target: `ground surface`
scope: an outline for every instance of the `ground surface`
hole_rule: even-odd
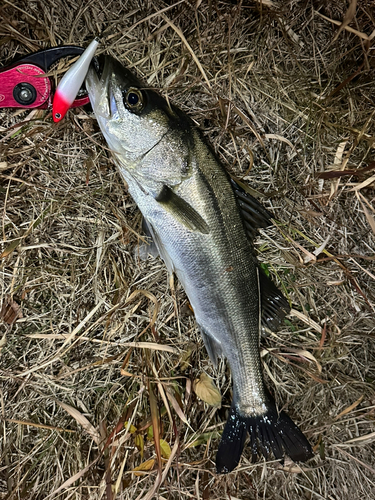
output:
[[[178,281],[170,279],[160,259],[141,262],[137,253],[142,235],[140,215],[118,174],[91,113],[83,109],[72,110],[59,125],[53,125],[50,111],[0,110],[1,312],[0,396],[1,412],[0,496],[9,499],[192,498],[215,499],[358,499],[374,497],[375,380],[374,337],[374,202],[375,2],[313,1],[237,2],[223,1],[172,2],[96,1],[80,2],[4,0],[0,6],[0,63],[7,64],[15,57],[55,45],[70,43],[86,46],[98,33],[102,38],[101,50],[122,60],[146,81],[191,115],[207,136],[229,172],[252,187],[276,219],[275,226],[262,233],[256,243],[260,259],[290,300],[294,310],[279,333],[261,340],[267,382],[278,403],[301,426],[314,447],[317,456],[301,468],[293,464],[260,461],[252,465],[246,449],[238,469],[226,476],[216,476],[213,462],[230,401],[230,374],[224,362],[213,370]],[[223,397],[220,410],[197,398],[192,383],[202,372],[212,376]],[[162,477],[157,471],[160,442]],[[160,415],[160,437],[154,435]],[[130,471],[139,466],[144,470],[136,475]]]

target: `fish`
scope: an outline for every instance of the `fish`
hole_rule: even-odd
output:
[[[264,382],[259,349],[261,327],[275,330],[289,311],[289,303],[275,285],[262,271],[257,261],[253,243],[259,228],[270,226],[272,215],[242,185],[231,178],[207,141],[189,116],[154,90],[149,88],[116,59],[106,55],[101,62],[99,73],[93,66],[89,69],[86,79],[86,86],[95,116],[121,175],[128,185],[129,192],[142,213],[145,231],[151,242],[150,253],[158,253],[164,261],[170,273],[175,273],[183,287],[195,314],[195,318],[211,361],[216,366],[219,357],[225,357],[229,363],[233,384],[233,398],[216,456],[216,473],[230,473],[239,463],[248,434],[252,460],[272,455],[280,461],[287,455],[294,461],[306,461],[313,456],[311,445],[301,430],[284,411],[279,411]]]

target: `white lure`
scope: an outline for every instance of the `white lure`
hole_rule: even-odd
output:
[[[99,44],[99,39],[95,38],[78,59],[65,74],[58,85],[53,99],[52,110],[53,118],[54,122],[59,122],[64,116],[74,101],[85,78],[94,55]]]

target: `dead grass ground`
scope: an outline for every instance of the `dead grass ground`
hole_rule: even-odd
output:
[[[82,2],[3,0],[0,6],[0,62],[6,64],[14,57],[52,45],[70,43],[85,45],[98,33],[103,39],[102,50],[121,59],[193,117],[202,128],[230,172],[257,190],[266,206],[275,214],[276,226],[262,233],[257,244],[260,258],[290,299],[295,310],[279,333],[262,340],[266,375],[276,399],[303,429],[316,450],[316,458],[301,468],[288,464],[283,468],[273,461],[251,464],[246,451],[238,468],[228,476],[215,476],[213,463],[230,398],[230,375],[224,363],[214,372],[186,304],[186,296],[177,282],[171,281],[161,260],[142,262],[136,256],[141,236],[140,215],[115,169],[93,117],[84,110],[74,110],[56,127],[47,111],[0,110],[1,290],[2,298],[0,495],[7,499],[194,498],[211,499],[365,499],[375,497],[374,361],[374,203],[375,1],[360,1],[346,28],[337,30],[350,4],[343,1],[222,1],[138,2],[134,1]],[[203,371],[213,376],[224,397],[221,410],[201,402],[192,391],[192,381]],[[153,429],[159,413],[165,458],[159,476]],[[129,471],[149,460],[150,470],[135,475]],[[152,493],[160,481],[159,493]]]

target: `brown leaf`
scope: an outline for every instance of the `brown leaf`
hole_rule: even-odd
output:
[[[101,438],[99,432],[95,428],[88,420],[84,415],[75,408],[63,402],[57,401],[58,404],[68,413],[81,425],[94,441],[99,446],[101,442]]]
[[[350,175],[355,176],[360,176],[375,169],[375,162],[371,162],[365,167],[357,169],[335,170],[331,170],[323,172],[316,173],[316,178],[326,179],[337,178]]]
[[[45,496],[45,500],[49,499],[50,498],[57,498],[57,493],[64,489],[66,489],[73,484],[79,479],[84,476],[85,473],[100,459],[100,455],[95,459],[83,469],[69,478],[59,487],[46,497]]]
[[[356,193],[357,197],[360,202],[365,215],[368,222],[374,234],[375,234],[375,222],[374,218],[365,205],[364,202],[368,204],[369,206],[369,204],[366,199],[362,194],[357,191]],[[371,205],[370,205],[372,209],[373,209]]]
[[[187,418],[184,413],[182,409],[178,403],[171,389],[168,389],[166,393],[169,400],[177,414],[180,418],[185,424],[189,425]]]
[[[280,353],[282,356],[289,357],[292,359],[295,357],[300,357],[298,358],[306,359],[315,363],[319,373],[323,372],[322,371],[322,367],[315,357],[308,351],[307,350],[299,349],[295,349],[289,348],[289,351],[286,353]]]
[[[152,385],[153,384],[149,383],[149,390],[150,406],[152,423],[153,431],[155,446],[156,453],[158,461],[158,468],[160,473],[162,467],[161,462],[160,438],[160,423],[159,414],[156,396],[153,391]]]
[[[192,342],[190,342],[187,346],[186,350],[183,353],[181,357],[180,364],[181,371],[183,371],[187,370],[190,365],[190,361],[192,353],[193,353],[196,348],[196,344]]]
[[[152,458],[152,459],[147,460],[139,465],[140,466],[135,467],[132,471],[136,476],[141,476],[143,475],[142,472],[146,472],[152,470],[154,467],[155,463],[155,459]]]
[[[216,386],[211,378],[206,373],[202,373],[199,378],[194,381],[193,388],[197,396],[208,404],[212,406],[221,406],[221,396],[220,392]]]
[[[363,394],[359,399],[352,404],[346,408],[336,416],[334,420],[338,420],[343,416],[349,413],[353,410],[361,403],[364,398]]]
[[[12,253],[19,245],[21,242],[21,238],[18,238],[8,245],[8,247],[4,250],[0,256],[0,259],[2,259],[6,257]]]
[[[1,308],[0,314],[0,318],[6,323],[10,325],[15,324],[16,320],[23,317],[22,311],[20,305],[9,296],[7,296],[4,301]]]

